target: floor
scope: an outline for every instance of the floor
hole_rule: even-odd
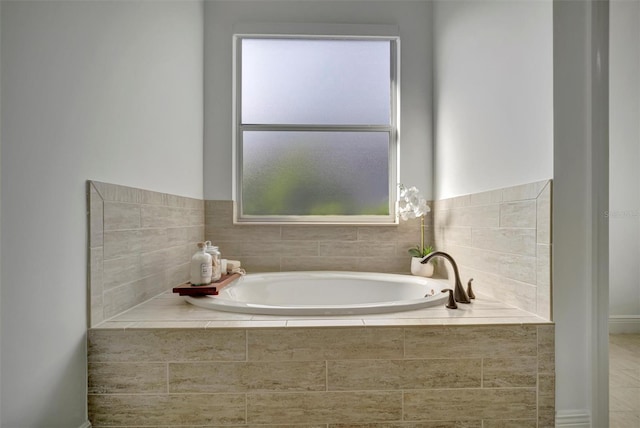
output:
[[[640,428],[640,334],[617,334],[609,336],[610,382],[610,428]]]

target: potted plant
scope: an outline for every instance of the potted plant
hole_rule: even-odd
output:
[[[409,254],[412,256],[411,261],[411,274],[418,276],[432,277],[434,273],[437,261],[434,259],[425,264],[421,264],[421,261],[429,254],[434,251],[434,248],[430,245],[423,247],[416,245],[417,246],[408,250]]]
[[[409,254],[412,256],[411,263],[411,272],[413,275],[430,277],[434,274],[435,261],[431,261],[425,265],[420,263],[426,255],[427,255],[435,250],[431,245],[425,246],[424,239],[425,215],[431,211],[425,199],[421,197],[418,189],[414,186],[408,188],[402,184],[399,184],[400,194],[398,204],[398,215],[404,221],[415,218],[420,218],[421,224],[420,244],[408,250]]]

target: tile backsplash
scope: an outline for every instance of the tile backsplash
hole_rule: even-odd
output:
[[[224,258],[240,260],[248,272],[262,272],[318,270],[359,271],[408,274],[410,270],[410,257],[406,250],[420,243],[420,219],[402,221],[397,225],[373,226],[329,225],[233,225],[233,201],[207,200],[205,207],[205,237],[219,247]],[[425,228],[426,242],[432,242],[432,228]]]
[[[450,253],[457,261],[464,286],[469,278],[474,277],[473,288],[478,291],[547,319],[551,319],[551,199],[552,181],[547,180],[539,182],[481,193],[434,201],[433,219],[436,248]]]
[[[402,221],[397,225],[233,225],[233,200],[200,200],[117,185],[89,181],[88,186],[89,226],[89,266],[90,326],[94,326],[172,287],[188,280],[190,258],[198,241],[210,240],[219,246],[224,258],[240,260],[248,272],[319,270],[363,271],[409,274],[410,258],[406,251],[420,242],[420,219]],[[450,253],[457,260],[464,283],[472,276],[475,290],[547,319],[551,317],[551,180],[432,202],[433,211],[426,217],[425,244],[434,243],[436,248]],[[448,263],[438,263],[440,271]]]
[[[528,184],[431,202],[433,210],[426,218],[425,243],[434,243],[436,249],[448,252],[457,261],[464,284],[473,276],[474,290],[551,320],[551,179]],[[223,257],[240,260],[249,272],[312,270],[342,270],[398,273],[409,274],[410,260],[407,250],[420,242],[420,226],[418,218],[393,226],[359,226],[233,225],[233,202],[208,200],[205,207],[205,237],[220,246]],[[439,263],[440,274],[444,274],[445,263]]]
[[[89,294],[90,298],[89,325],[93,326],[146,300],[176,285],[188,280],[190,259],[198,241],[204,236],[204,202],[200,200],[93,181],[88,181],[89,230]]]

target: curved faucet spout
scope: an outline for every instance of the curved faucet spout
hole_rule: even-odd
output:
[[[470,299],[466,292],[462,286],[458,269],[457,264],[453,258],[447,253],[440,251],[434,251],[426,256],[421,262],[421,264],[425,264],[433,258],[438,256],[446,259],[449,261],[453,268],[455,279],[454,295],[455,301],[462,303],[471,303]]]

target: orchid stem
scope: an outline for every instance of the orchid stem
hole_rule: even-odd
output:
[[[423,255],[424,255],[424,249],[425,251],[424,242],[424,215],[422,215],[421,218],[421,248],[420,250]]]

